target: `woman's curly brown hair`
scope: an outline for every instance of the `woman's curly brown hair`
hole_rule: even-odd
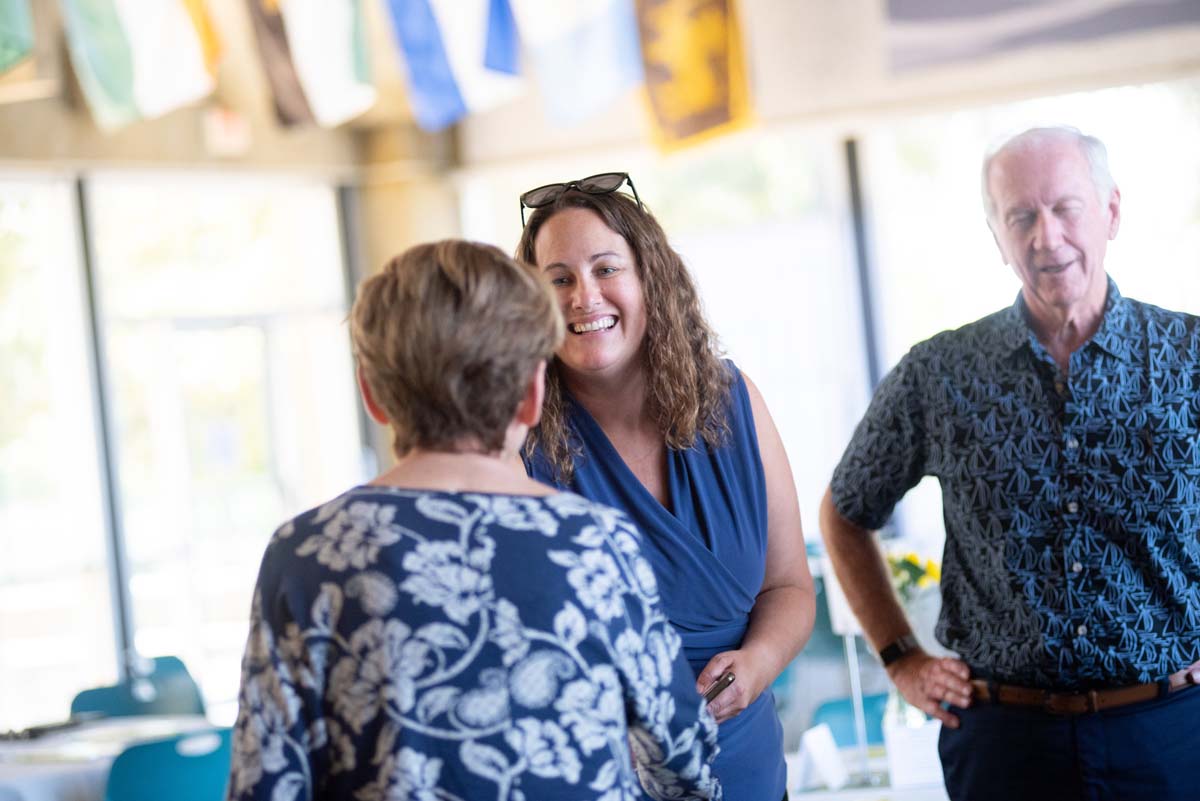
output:
[[[722,362],[716,337],[704,316],[696,285],[679,255],[670,247],[665,233],[653,216],[628,196],[618,193],[594,195],[569,189],[552,204],[534,210],[517,245],[516,259],[536,265],[535,242],[541,227],[558,212],[572,207],[592,211],[613,231],[623,237],[633,253],[641,282],[647,322],[644,353],[648,390],[649,412],[670,449],[683,450],[693,446],[698,436],[713,448],[723,443],[729,433],[727,406],[733,375]],[[556,357],[547,368],[545,400],[540,424],[529,432],[525,450],[528,456],[540,445],[559,481],[570,482],[580,447],[572,442],[566,420],[566,405],[560,362]]]

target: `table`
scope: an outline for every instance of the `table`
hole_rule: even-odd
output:
[[[111,718],[84,723],[77,727],[29,741],[0,742],[0,801],[102,801],[111,764],[120,752],[133,743],[211,728],[212,724],[202,715],[182,716],[144,716]]]

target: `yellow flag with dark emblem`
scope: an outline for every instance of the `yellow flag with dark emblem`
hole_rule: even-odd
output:
[[[749,122],[751,114],[741,35],[734,0],[637,0],[638,21],[647,95],[657,143],[663,150],[677,149],[728,132]]]

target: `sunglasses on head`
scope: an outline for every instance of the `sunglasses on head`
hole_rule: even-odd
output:
[[[570,190],[575,190],[589,194],[598,195],[610,194],[618,190],[623,184],[628,183],[639,209],[642,210],[642,204],[632,181],[628,174],[623,172],[599,173],[597,174],[569,182],[547,184],[525,192],[520,196],[522,227],[526,224],[525,209],[536,209],[553,204],[562,194]]]

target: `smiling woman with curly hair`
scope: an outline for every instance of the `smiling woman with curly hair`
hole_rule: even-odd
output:
[[[534,208],[518,245],[517,258],[535,265],[555,289],[568,329],[547,370],[544,415],[528,436],[523,458],[530,475],[626,512],[647,536],[647,555],[657,575],[668,617],[680,633],[700,691],[717,693],[709,705],[719,723],[721,751],[714,766],[729,798],[772,800],[785,796],[782,732],[768,687],[809,638],[815,607],[793,479],[779,436],[758,390],[731,362],[722,360],[691,276],[659,225],[638,199],[616,191],[630,181],[625,173],[605,173],[576,181],[539,187],[522,195],[522,208]]]
[[[623,201],[621,195],[598,196],[581,193],[565,193],[555,208],[576,208],[593,211],[611,229],[627,241],[640,269],[645,311],[644,359],[648,380],[646,408],[669,447],[682,450],[692,446],[698,436],[714,448],[723,444],[729,433],[726,411],[733,374],[718,356],[716,337],[704,316],[696,287],[680,256],[669,245],[664,232],[652,216]],[[547,392],[541,424],[530,435],[530,445],[542,448],[562,480],[569,481],[574,469],[565,416],[561,361],[557,359],[548,367]],[[518,245],[518,259],[536,265],[535,240],[551,210],[535,212]],[[551,279],[559,287],[565,282],[561,279]]]

